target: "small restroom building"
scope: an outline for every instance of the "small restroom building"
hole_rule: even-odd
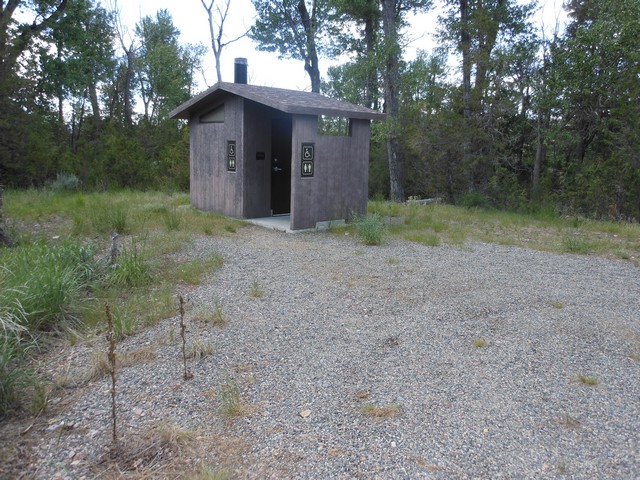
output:
[[[190,131],[190,193],[192,205],[199,209],[241,219],[254,219],[275,216],[288,217],[290,231],[320,227],[325,222],[350,219],[353,215],[365,213],[367,205],[370,132],[371,119],[384,119],[385,115],[370,109],[314,93],[250,85],[246,84],[246,59],[236,59],[236,83],[220,82],[178,107],[170,114],[172,118],[188,120]]]

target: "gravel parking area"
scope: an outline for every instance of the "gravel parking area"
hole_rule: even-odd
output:
[[[172,455],[194,468],[201,463],[226,468],[231,478],[367,479],[462,478],[640,478],[640,269],[627,262],[587,256],[550,254],[514,247],[475,243],[459,247],[430,247],[393,239],[381,246],[365,247],[351,236],[327,233],[290,235],[247,226],[231,237],[197,237],[188,255],[195,257],[217,250],[225,257],[224,266],[197,288],[181,288],[189,303],[187,344],[213,345],[213,353],[188,361],[194,379],[184,381],[177,318],[170,319],[118,344],[118,351],[153,350],[153,357],[122,369],[118,379],[118,401],[122,436],[126,439],[172,424],[196,433],[192,446]],[[157,450],[152,459],[133,453],[129,467],[105,474],[100,462],[110,438],[109,378],[104,376],[55,400],[55,418],[37,424],[25,435],[33,439],[30,476],[41,478],[89,478],[150,472],[151,478],[171,475],[159,468],[166,459]],[[57,360],[70,373],[90,365],[93,346],[67,347]],[[237,385],[243,412],[232,418],[221,414],[225,386]],[[199,313],[222,309],[228,324],[216,327],[197,319]]]

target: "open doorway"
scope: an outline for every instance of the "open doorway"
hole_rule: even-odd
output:
[[[291,210],[291,174],[292,152],[292,122],[291,117],[272,118],[271,127],[271,207],[272,215],[278,215],[289,214]]]

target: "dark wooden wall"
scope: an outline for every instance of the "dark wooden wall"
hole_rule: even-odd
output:
[[[243,118],[244,99],[240,97],[230,96],[224,100],[225,110],[225,123],[200,123],[199,116],[218,105],[213,105],[209,108],[194,113],[190,120],[190,192],[192,205],[199,209],[209,211],[215,211],[231,217],[239,218],[243,217],[243,174],[244,157],[243,138],[244,125]],[[228,141],[236,141],[237,153],[237,165],[235,173],[227,171],[226,150]]]
[[[292,208],[291,217],[291,230],[314,228],[317,222],[341,219],[349,219],[354,214],[364,214],[367,208],[370,120],[352,120],[352,135],[343,137],[329,136],[322,136],[317,133],[318,120],[316,116],[294,115],[293,120]],[[301,178],[301,143],[315,142],[315,167],[314,176],[310,178]]]

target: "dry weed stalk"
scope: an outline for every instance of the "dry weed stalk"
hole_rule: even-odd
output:
[[[119,236],[117,232],[114,232],[111,238],[112,242],[110,254],[110,265],[112,266],[116,265],[118,258],[120,252],[117,243]]]
[[[105,303],[105,310],[108,326],[107,339],[109,343],[108,358],[110,372],[112,383],[111,389],[112,411],[112,439],[114,448],[117,447],[117,427],[116,404],[116,365],[115,342],[115,338],[113,326],[113,321],[109,305]]]
[[[184,309],[184,300],[182,296],[183,295],[179,295],[179,302],[180,324],[180,329],[182,340],[182,347],[184,370],[184,379],[188,380],[193,378],[193,373],[190,372],[187,367],[186,339],[186,327],[184,323],[185,310]]]

